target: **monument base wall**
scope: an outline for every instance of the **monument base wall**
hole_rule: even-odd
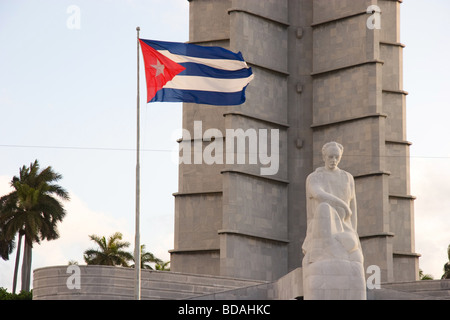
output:
[[[142,270],[142,299],[147,300],[282,300],[303,299],[303,283],[302,268],[297,268],[275,281],[259,281],[216,276],[201,275],[173,272]],[[52,266],[34,270],[33,293],[33,300],[132,300],[134,291],[134,269],[128,268],[105,266],[80,266],[80,288],[69,289],[67,282],[72,283],[73,273],[67,271],[69,266]],[[450,300],[450,280],[428,280],[426,281],[417,281],[390,283],[382,283],[380,289],[367,290],[367,300]]]

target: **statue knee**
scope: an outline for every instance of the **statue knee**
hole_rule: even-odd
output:
[[[328,218],[332,210],[332,207],[327,203],[323,202],[319,204],[317,208],[318,214],[322,216],[327,216]]]
[[[326,219],[327,221],[331,218],[333,209],[328,203],[324,203],[324,202],[318,205],[316,213],[316,218],[322,220],[322,219]]]

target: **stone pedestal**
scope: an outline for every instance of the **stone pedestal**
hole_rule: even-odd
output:
[[[304,269],[304,273],[303,277],[305,294],[304,299],[307,300],[366,300],[366,284],[364,280],[364,271],[362,263],[354,261],[334,260],[323,260],[312,265]]]

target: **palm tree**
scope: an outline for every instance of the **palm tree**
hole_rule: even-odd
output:
[[[155,267],[156,270],[161,271],[170,271],[170,268],[168,266],[170,263],[170,261],[166,261],[166,262],[161,261],[161,262],[156,264]]]
[[[0,257],[5,261],[9,260],[9,256],[12,252],[15,246],[15,242],[14,239],[10,239],[5,235],[0,226]],[[15,294],[16,290],[17,278],[17,272],[20,259],[20,251],[22,236],[19,236],[19,244],[17,248],[17,250],[15,262],[15,269],[13,279],[13,289],[12,293]],[[1,208],[0,208],[0,214],[1,212]],[[1,206],[1,201],[0,204]]]
[[[441,278],[442,279],[450,279],[450,244],[447,249],[448,258],[449,260],[444,266],[444,273]]]
[[[419,279],[422,280],[433,280],[433,276],[429,274],[424,274],[422,269],[419,269]]]
[[[122,241],[122,233],[116,232],[108,238],[108,241],[104,236],[100,237],[96,235],[89,235],[90,239],[96,243],[99,247],[99,250],[93,249],[89,249],[84,252],[84,258],[85,262],[89,265],[99,265],[120,266],[129,267],[128,262],[129,261],[133,260],[133,255],[122,249],[129,247],[131,243]]]
[[[55,183],[63,177],[54,171],[50,166],[39,172],[40,166],[37,159],[28,167],[24,166],[20,169],[19,177],[14,176],[10,184],[14,190],[10,193],[0,198],[0,225],[3,231],[2,240],[9,240],[14,239],[15,235],[19,235],[16,258],[16,265],[14,275],[13,292],[16,284],[18,264],[22,239],[24,236],[24,252],[22,264],[22,291],[30,291],[30,284],[32,251],[33,243],[39,243],[43,240],[53,240],[59,238],[57,227],[57,223],[63,220],[66,213],[62,204],[59,200],[69,200],[69,195],[62,187]]]
[[[160,263],[162,263],[162,260],[156,257],[150,252],[146,252],[145,249],[145,245],[141,245],[140,249],[141,259],[141,269],[144,269],[153,270],[152,265],[151,267],[150,263],[154,263],[157,265]],[[134,268],[135,266],[135,264],[134,264],[130,267]]]
[[[7,239],[4,235],[4,231],[3,233],[2,229],[0,225],[0,257],[4,260],[6,261],[9,260],[9,255],[12,253],[15,246],[15,242],[14,239]]]

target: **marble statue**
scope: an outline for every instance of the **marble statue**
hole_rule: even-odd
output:
[[[307,208],[307,233],[302,248],[304,254],[303,263],[303,272],[304,300],[366,300],[366,286],[364,273],[362,249],[357,232],[357,210],[354,179],[351,174],[338,168],[344,149],[340,143],[330,142],[323,146],[322,153],[325,166],[318,168],[307,177],[306,184]]]

